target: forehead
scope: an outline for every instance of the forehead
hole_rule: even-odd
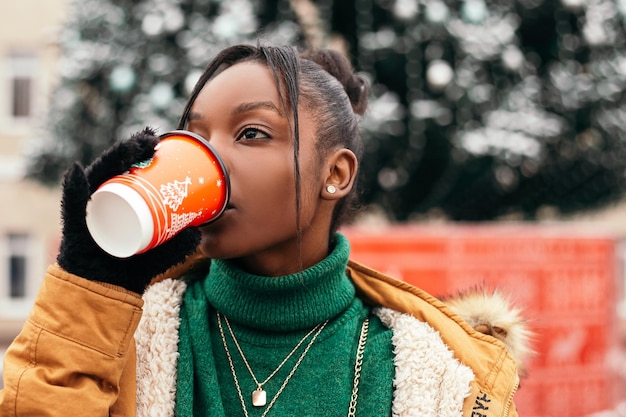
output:
[[[264,64],[257,62],[242,62],[227,68],[208,81],[193,104],[192,111],[202,109],[204,113],[210,107],[223,105],[228,106],[240,102],[253,102],[270,101],[274,103],[277,108],[282,108],[277,86],[271,70]]]

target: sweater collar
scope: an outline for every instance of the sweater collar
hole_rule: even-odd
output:
[[[211,265],[211,269],[204,283],[204,291],[210,304],[232,321],[242,325],[262,330],[289,331],[305,329],[336,316],[348,307],[355,295],[355,288],[345,273],[350,251],[349,242],[342,234],[336,234],[332,250],[328,257],[317,264],[299,273],[278,277],[267,277],[250,274],[235,266],[233,262],[226,260],[214,260]]]

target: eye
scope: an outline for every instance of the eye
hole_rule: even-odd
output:
[[[237,137],[236,141],[243,140],[250,140],[269,139],[270,137],[266,133],[259,129],[254,127],[250,127],[243,130],[241,134]]]

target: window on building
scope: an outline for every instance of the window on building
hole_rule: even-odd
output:
[[[8,297],[14,299],[19,298],[24,298],[26,294],[27,264],[28,258],[29,236],[25,234],[9,234],[8,237],[8,286]]]
[[[12,94],[13,98],[12,109],[12,116],[16,118],[29,117],[31,114],[31,105],[32,83],[32,79],[25,77],[13,77]]]
[[[30,118],[33,112],[34,82],[36,76],[37,62],[35,55],[31,53],[23,52],[16,52],[9,54],[7,59],[8,95],[10,100],[8,104],[9,116],[17,120]]]

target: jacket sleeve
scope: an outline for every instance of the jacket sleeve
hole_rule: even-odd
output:
[[[0,415],[4,417],[25,416],[109,416],[111,409],[115,409],[120,401],[126,403],[133,401],[126,392],[120,398],[120,388],[128,377],[127,363],[134,363],[134,345],[133,334],[139,322],[143,302],[139,296],[117,287],[113,288],[72,275],[53,264],[49,268],[30,315],[22,330],[7,350],[4,362],[4,387],[0,392]]]

